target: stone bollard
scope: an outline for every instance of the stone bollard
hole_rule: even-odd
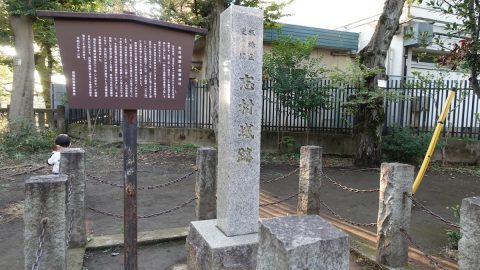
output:
[[[61,152],[60,169],[61,173],[68,176],[68,179],[66,187],[66,202],[68,203],[69,190],[71,189],[71,197],[70,208],[67,209],[67,240],[70,230],[70,240],[69,247],[82,247],[86,245],[87,238],[86,234],[85,211],[85,191],[86,187],[85,164],[85,150],[78,148],[69,148]]]
[[[66,223],[65,210],[66,212],[65,199],[65,187],[67,179],[67,175],[48,175],[44,176],[37,176],[31,177],[26,181],[25,188],[24,225],[25,223],[24,240],[25,269],[30,270],[37,260],[39,241],[42,231],[42,227],[44,227],[43,239],[41,249],[41,256],[38,262],[38,269],[44,270],[51,269],[66,269],[66,240],[65,235]],[[44,226],[41,225],[45,222]]]
[[[330,224],[320,217],[316,215],[307,215],[305,216],[293,216],[274,218],[261,221],[259,236],[259,244],[257,260],[257,270],[272,270],[307,269],[328,270],[326,269],[345,270],[349,270],[349,248],[348,235]]]
[[[462,237],[459,242],[459,260],[458,262],[460,270],[480,269],[480,197],[463,198],[460,213],[460,230]]]
[[[376,261],[381,264],[392,267],[405,267],[408,263],[408,241],[405,236],[400,230],[402,229],[408,234],[410,226],[411,207],[412,203],[405,193],[412,195],[412,187],[414,176],[414,167],[410,165],[397,163],[382,163],[381,170],[379,200],[379,209],[377,223],[377,238]]]
[[[302,215],[308,214],[309,215],[318,215],[320,212],[320,199],[321,179],[322,167],[321,162],[322,152],[322,148],[318,146],[302,146],[300,150],[300,166],[299,191],[297,209],[297,214]]]
[[[215,148],[202,147],[197,150],[196,162],[197,166],[196,183],[195,190],[197,198],[196,209],[196,214],[197,220],[201,220],[216,219],[216,185],[217,163],[217,152]]]

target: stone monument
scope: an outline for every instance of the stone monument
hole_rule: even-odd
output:
[[[263,12],[259,9],[232,5],[220,15],[220,28],[219,82],[220,86],[219,113],[217,199],[217,219],[192,222],[186,244],[188,269],[255,269],[258,243],[260,156],[260,136],[262,108],[262,68],[263,38]]]

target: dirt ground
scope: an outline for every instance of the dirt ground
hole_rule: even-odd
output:
[[[24,196],[24,180],[35,174],[49,174],[48,167],[33,172],[29,172],[43,165],[49,153],[39,153],[22,162],[3,163],[0,172],[0,257],[0,269],[23,269],[23,221],[21,215]],[[462,197],[480,196],[480,177],[458,172],[437,169],[428,173],[416,196],[423,204],[439,214],[451,220],[455,220],[449,207],[461,204]],[[175,179],[192,171],[195,164],[195,150],[188,147],[161,147],[141,146],[138,161],[138,186],[155,185]],[[325,181],[323,185],[322,200],[340,215],[357,222],[365,223],[376,222],[378,207],[378,193],[361,194],[346,192]],[[194,174],[183,181],[161,189],[141,190],[138,195],[139,216],[163,211],[186,201],[194,196]],[[122,180],[122,158],[120,145],[111,146],[85,146],[87,155],[87,173],[94,177],[120,184]],[[428,253],[436,255],[441,254],[447,243],[446,232],[447,226],[415,207],[412,212],[411,234]],[[363,189],[377,188],[379,183],[379,170],[360,170],[351,166],[350,159],[340,159],[324,158],[324,172],[334,180],[348,186]],[[168,269],[172,265],[186,260],[182,241],[142,247],[139,252],[140,269]],[[106,185],[90,180],[87,184],[86,206],[122,215],[123,203],[122,189]],[[186,226],[194,219],[194,202],[177,211],[157,217],[139,220],[139,231],[143,231],[164,228]],[[123,261],[121,250],[109,249],[104,251],[90,252],[86,253],[84,265],[90,270],[103,269],[120,269]],[[122,220],[102,215],[87,209],[87,227],[90,234],[95,235],[117,234],[123,231]],[[261,180],[272,179],[288,173],[295,169],[298,165],[294,160],[280,161],[268,158],[262,163]],[[269,184],[262,184],[261,188],[282,198],[296,192],[298,188],[298,175],[293,175],[283,180]],[[21,164],[34,164],[30,167],[4,168]],[[293,199],[287,202],[295,207],[297,201]]]

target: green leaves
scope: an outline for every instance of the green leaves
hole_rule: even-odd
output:
[[[311,111],[320,107],[326,108],[329,104],[330,94],[325,88],[320,87],[318,79],[322,77],[326,70],[321,63],[321,59],[310,57],[316,46],[317,41],[317,37],[309,37],[304,41],[280,34],[278,39],[274,42],[271,51],[264,54],[264,76],[268,79],[272,80],[272,88],[276,97],[284,107],[291,109],[294,115],[309,119]]]

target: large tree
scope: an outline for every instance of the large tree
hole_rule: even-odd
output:
[[[384,120],[384,114],[383,97],[378,95],[377,86],[377,80],[385,77],[385,59],[393,37],[399,26],[399,20],[406,0],[386,0],[384,6],[383,11],[379,18],[375,31],[368,44],[358,53],[360,64],[369,69],[377,69],[382,71],[373,73],[367,72],[368,76],[365,79],[365,86],[368,91],[363,91],[353,99],[366,100],[370,102],[359,103],[356,110],[354,118],[354,132],[358,141],[358,147],[354,161],[355,165],[360,166],[376,166],[380,164],[381,160],[381,143],[382,127]]]
[[[44,92],[48,93],[50,85],[50,79],[55,61],[53,57],[52,51],[56,45],[56,41],[52,21],[41,20],[36,17],[36,10],[44,9],[49,10],[86,11],[90,11],[109,6],[114,6],[127,1],[119,0],[52,0],[48,1],[40,0],[2,0],[2,7],[6,9],[0,14],[8,18],[10,29],[16,54],[13,64],[13,81],[11,98],[10,102],[9,121],[11,128],[15,128],[21,125],[33,126],[34,122],[33,104],[34,84],[34,73],[36,65],[41,77],[41,82],[44,88]],[[38,45],[40,49],[36,56],[34,54],[34,42]],[[0,31],[3,42],[5,39],[7,31]],[[49,101],[48,94],[45,100]]]
[[[219,83],[218,79],[219,73],[219,62],[218,64],[219,50],[220,14],[231,4],[253,7],[261,7],[264,11],[264,22],[266,26],[273,26],[275,21],[286,15],[281,12],[283,8],[293,0],[287,0],[280,3],[270,2],[259,0],[150,0],[150,2],[159,6],[161,10],[161,14],[160,18],[166,20],[178,23],[200,26],[208,29],[208,33],[205,38],[205,48],[204,59],[205,79],[207,80],[209,93],[212,106],[211,115],[214,130],[217,135],[218,111]]]

